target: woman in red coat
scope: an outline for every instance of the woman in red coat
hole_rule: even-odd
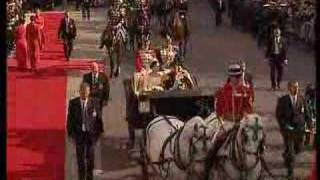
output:
[[[39,62],[40,58],[40,51],[42,47],[41,44],[42,40],[41,31],[40,27],[35,23],[35,17],[33,16],[30,17],[31,22],[27,25],[26,32],[27,41],[28,49],[28,53],[31,65],[31,69],[35,71],[36,71],[37,67],[37,63]]]
[[[27,48],[26,31],[26,27],[25,20],[23,19],[20,20],[20,25],[16,27],[15,34],[16,52],[17,66],[19,70],[23,70],[27,69],[27,61],[28,57]]]
[[[41,33],[41,43],[42,49],[44,49],[45,41],[45,32],[44,27],[45,23],[44,18],[40,13],[40,9],[38,8],[36,9],[35,18],[35,23],[39,26]]]

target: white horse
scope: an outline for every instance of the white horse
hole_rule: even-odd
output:
[[[198,116],[194,117],[185,123],[174,117],[160,116],[149,123],[147,127],[146,140],[146,152],[152,165],[156,175],[157,175],[156,179],[161,179],[184,180],[194,177],[200,179],[195,176],[203,175],[204,168],[203,163],[205,161],[207,152],[207,142],[208,138],[206,134],[206,125],[201,117]],[[201,162],[199,166],[197,162]]]
[[[225,133],[233,127],[234,123],[229,121],[223,121],[223,120],[218,118],[215,112],[212,112],[208,117],[204,119],[204,121],[208,127],[208,131],[207,133],[210,138],[209,147],[211,147],[216,141],[218,137]]]
[[[249,114],[241,120],[239,124],[234,126],[232,129],[228,130],[225,138],[222,144],[214,144],[207,160],[206,168],[206,178],[210,180],[218,180],[222,179],[226,180],[233,179],[244,179],[255,180],[260,178],[262,169],[261,158],[261,154],[263,153],[263,149],[265,138],[262,122],[260,116],[256,114]]]

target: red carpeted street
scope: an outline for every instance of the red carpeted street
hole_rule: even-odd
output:
[[[67,75],[68,70],[75,70],[79,71],[88,69],[91,61],[75,60],[71,62],[67,62],[64,57],[63,48],[62,44],[57,38],[57,32],[60,21],[63,16],[63,12],[52,12],[48,13],[44,13],[46,33],[46,41],[45,50],[42,52],[37,73],[31,72],[21,72],[16,70],[16,59],[9,59],[8,84],[8,119],[7,124],[8,128],[7,161],[8,180],[33,179],[46,180],[60,180],[64,179],[65,134],[66,108],[66,97]]]

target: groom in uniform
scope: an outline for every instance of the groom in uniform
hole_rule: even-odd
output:
[[[103,132],[103,128],[102,115],[100,106],[99,102],[95,99],[89,97],[90,91],[90,86],[86,83],[82,83],[80,86],[80,96],[70,100],[69,103],[67,119],[67,130],[68,136],[74,140],[76,146],[76,150],[78,169],[78,174],[79,180],[93,180],[94,159],[95,145],[97,141]]]

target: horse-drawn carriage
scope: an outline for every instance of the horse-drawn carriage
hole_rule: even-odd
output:
[[[198,115],[202,116],[206,116],[212,112],[214,103],[213,91],[204,89],[175,90],[171,91],[150,91],[141,93],[137,95],[134,91],[135,87],[134,86],[133,79],[125,79],[124,83],[126,98],[127,120],[128,122],[130,138],[134,146],[131,157],[139,162],[142,167],[144,175],[146,175],[148,171],[148,161],[146,157],[146,139],[147,127],[154,118],[161,116],[162,117],[173,116],[183,121],[186,121],[191,118]]]
[[[199,88],[195,87],[191,89],[166,91],[144,91],[140,93],[135,92],[135,86],[132,79],[125,79],[124,83],[126,98],[127,119],[129,128],[130,140],[135,142],[133,149],[129,152],[129,156],[140,164],[142,168],[143,178],[147,179],[155,177],[169,179],[216,179],[222,176],[217,175],[216,163],[221,163],[219,157],[233,152],[224,149],[237,148],[236,156],[240,155],[244,157],[243,162],[247,162],[246,156],[249,156],[247,152],[255,150],[255,155],[260,156],[254,164],[254,168],[239,170],[243,167],[233,166],[235,172],[248,171],[247,178],[256,179],[260,174],[261,169],[260,154],[262,153],[263,139],[264,139],[261,118],[257,115],[251,115],[240,123],[235,126],[234,122],[222,122],[215,116],[214,107],[214,89]],[[250,146],[254,143],[254,147],[248,147],[243,140],[238,140],[246,135],[247,141],[251,140]],[[229,156],[231,164],[239,160]],[[243,166],[251,166],[251,162],[249,162]],[[220,149],[220,145],[229,148]],[[240,143],[242,150],[237,147]],[[219,141],[219,145],[213,144]],[[241,176],[240,172],[236,177]]]

